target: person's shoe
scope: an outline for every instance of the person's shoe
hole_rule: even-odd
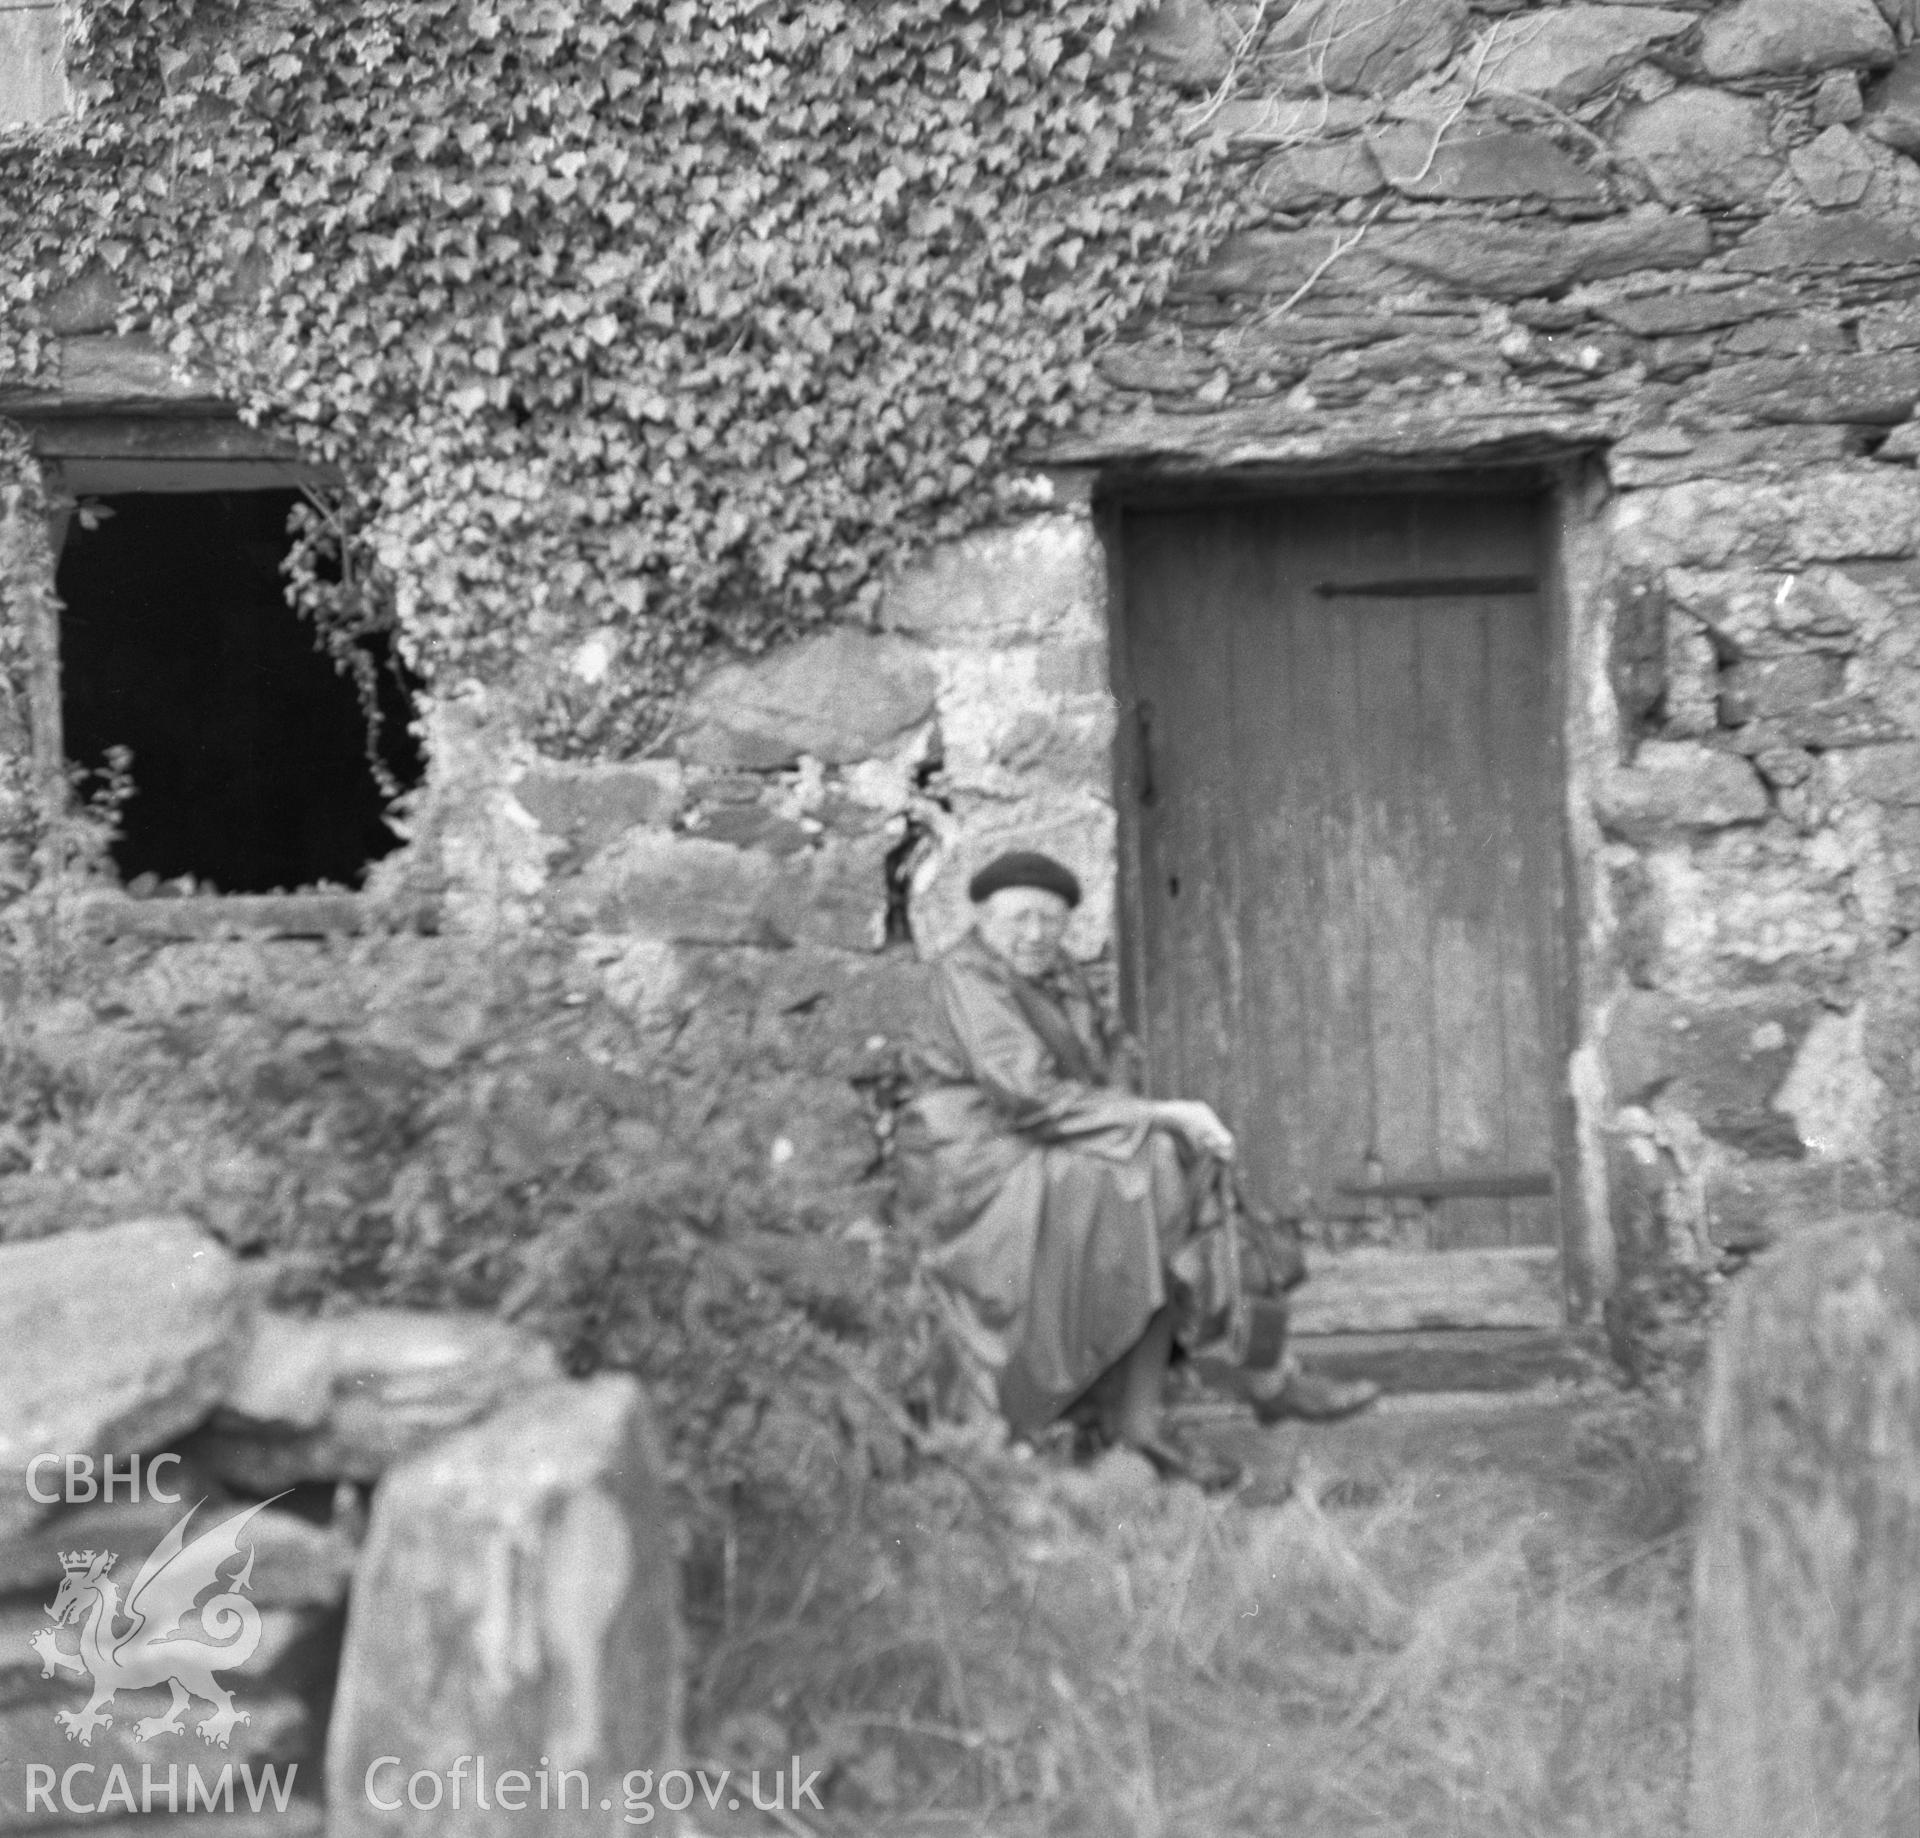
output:
[[[1331,1421],[1351,1416],[1371,1405],[1379,1396],[1382,1388],[1372,1380],[1333,1380],[1295,1367],[1277,1389],[1265,1395],[1254,1393],[1249,1397],[1257,1420],[1264,1425],[1291,1418],[1310,1421]]]
[[[1206,1492],[1226,1491],[1237,1485],[1243,1476],[1240,1466],[1224,1456],[1163,1429],[1155,1435],[1125,1443],[1147,1459],[1163,1479],[1187,1479]]]

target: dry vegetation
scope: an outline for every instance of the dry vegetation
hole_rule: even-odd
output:
[[[970,1453],[944,1486],[850,1505],[847,1537],[808,1551],[744,1526],[702,1595],[709,1613],[696,1692],[695,1749],[715,1765],[745,1765],[798,1748],[824,1775],[826,1810],[757,1823],[695,1808],[694,1832],[982,1833],[1004,1838],[1304,1833],[1319,1838],[1653,1838],[1679,1830],[1685,1775],[1688,1456],[1682,1418],[1650,1406],[1584,1405],[1446,1415],[1411,1407],[1355,1431],[1240,1437],[1267,1457],[1261,1479],[1238,1499],[1154,1484],[1134,1458],[1110,1456],[1090,1468]],[[1297,1454],[1291,1497],[1275,1479]]]

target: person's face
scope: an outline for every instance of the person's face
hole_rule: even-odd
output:
[[[1067,902],[1059,895],[1041,888],[1015,887],[998,889],[979,905],[978,926],[986,942],[1024,976],[1041,976],[1055,964],[1071,913]]]

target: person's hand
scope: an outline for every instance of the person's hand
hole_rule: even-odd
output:
[[[1168,1100],[1161,1107],[1161,1121],[1183,1137],[1198,1151],[1224,1162],[1234,1161],[1237,1151],[1235,1139],[1210,1106],[1204,1102],[1189,1100]]]

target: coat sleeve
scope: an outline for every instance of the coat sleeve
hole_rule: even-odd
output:
[[[972,1081],[986,1094],[1011,1127],[1042,1141],[1060,1142],[1123,1131],[1137,1144],[1152,1124],[1154,1106],[1148,1099],[1054,1074],[1050,1052],[1007,992],[989,980],[949,965],[938,981],[945,1014]]]

